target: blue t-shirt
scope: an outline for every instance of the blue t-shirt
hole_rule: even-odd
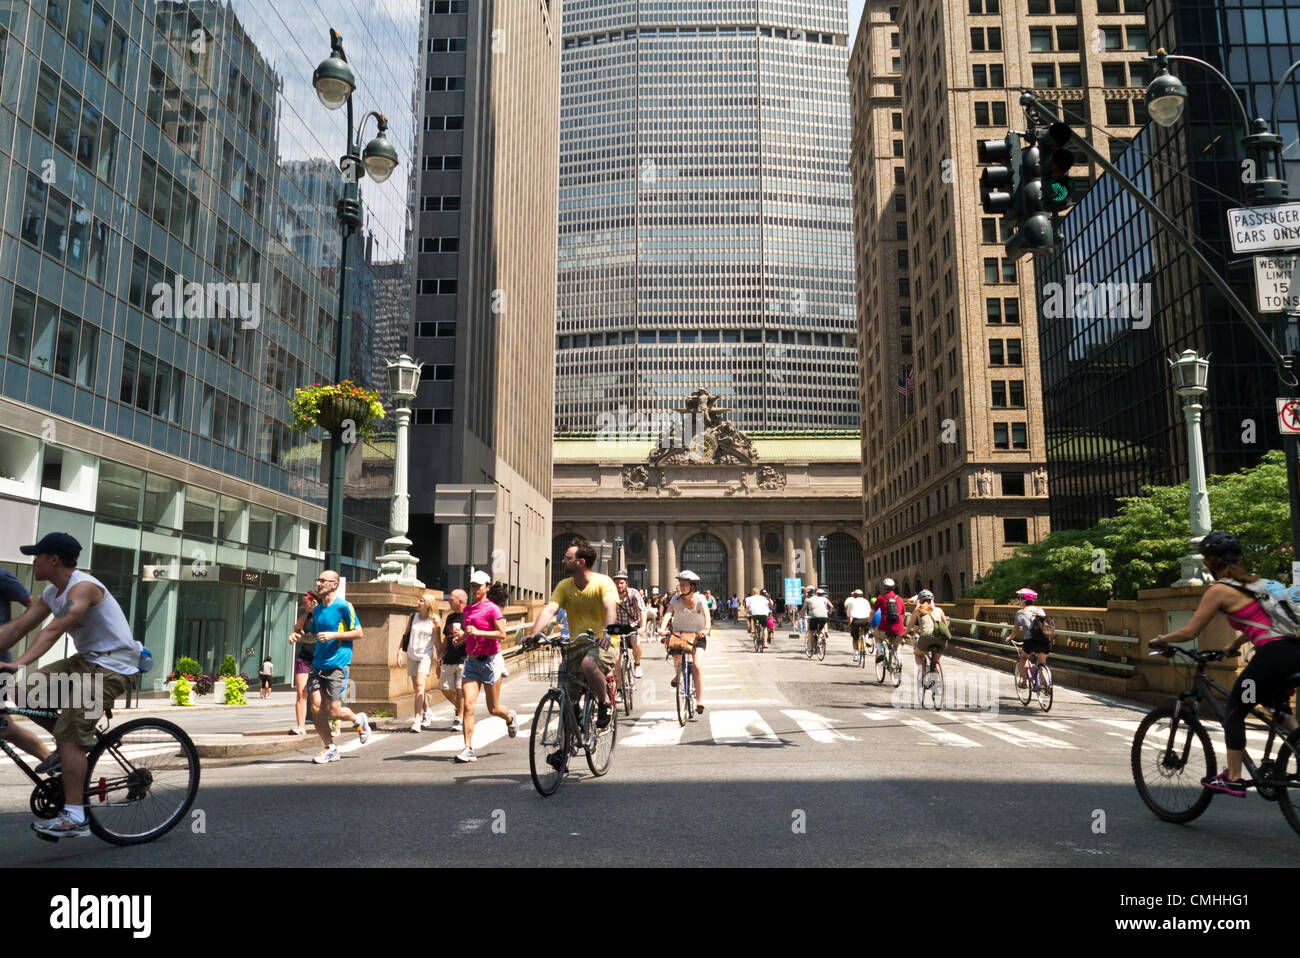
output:
[[[17,577],[6,570],[0,569],[0,626],[11,621],[11,602],[26,602],[30,597],[30,593]],[[7,650],[0,654],[0,662],[12,662],[12,653]]]
[[[359,626],[354,608],[345,600],[336,600],[327,605],[318,605],[313,612],[313,630],[318,636],[312,665],[317,670],[344,668],[351,664],[353,640],[325,639],[326,634],[352,631]]]

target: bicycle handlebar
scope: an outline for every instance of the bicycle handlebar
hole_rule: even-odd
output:
[[[1221,661],[1225,658],[1235,658],[1238,653],[1222,649],[1198,650],[1192,651],[1173,645],[1157,645],[1154,641],[1149,643],[1147,647],[1156,650],[1150,654],[1172,658],[1175,653],[1180,653],[1199,664]]]

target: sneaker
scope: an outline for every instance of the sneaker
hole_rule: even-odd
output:
[[[466,746],[455,756],[455,761],[459,763],[464,763],[473,762],[478,759],[472,747]]]
[[[411,730],[412,732],[419,733],[422,729],[422,716],[418,716],[412,720]]]
[[[1228,778],[1226,772],[1222,772],[1212,777],[1205,777],[1200,781],[1203,787],[1212,791],[1221,792],[1236,797],[1242,798],[1246,797],[1246,783],[1242,780],[1233,780]]]
[[[332,720],[330,724],[331,737],[337,738],[340,734],[341,728],[341,724],[339,720]]]
[[[557,750],[548,755],[546,759],[547,764],[557,771],[563,771],[565,755],[562,750]]]
[[[704,711],[704,707],[702,703],[696,702],[695,709],[696,713],[701,713]]]
[[[602,730],[606,729],[609,725],[611,720],[611,710],[608,703],[602,703],[599,707],[599,712],[597,722],[597,729]]]
[[[512,709],[509,713],[510,718],[507,724],[507,731],[510,738],[516,737],[518,733],[517,716],[516,711]]]
[[[318,764],[324,764],[339,760],[340,756],[337,746],[332,744],[322,748],[321,752],[312,759],[313,763]]]
[[[639,664],[634,669],[634,677],[639,679],[643,677],[642,668]]]
[[[360,737],[360,742],[363,746],[370,740],[371,734],[371,730],[366,713],[362,712],[357,714],[357,722],[354,726],[354,730],[357,731]]]
[[[87,837],[90,833],[88,822],[84,820],[80,823],[74,822],[66,811],[61,811],[55,818],[47,820],[41,819],[32,823],[32,829],[40,834],[56,838],[69,837]]]
[[[36,773],[53,775],[60,774],[61,770],[61,762],[57,751],[53,751],[50,755],[37,764],[34,769]]]
[[[860,653],[855,651],[853,656],[852,663],[856,665],[860,660]]]
[[[305,735],[307,730],[304,726],[298,726],[294,727],[290,727],[289,734],[294,735]]]
[[[675,677],[671,682],[670,684],[672,688],[676,688],[677,686],[677,680]]]
[[[451,726],[450,731],[454,732],[459,731],[463,731],[463,720],[458,716],[455,717]]]
[[[431,729],[434,723],[434,718],[432,710],[425,710],[422,717],[422,722],[425,728],[429,728]]]

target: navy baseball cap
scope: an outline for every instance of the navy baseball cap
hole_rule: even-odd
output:
[[[20,546],[20,552],[25,555],[34,556],[46,554],[53,554],[65,562],[76,562],[82,549],[81,544],[72,536],[66,533],[55,532],[48,534],[35,544],[30,546]]]

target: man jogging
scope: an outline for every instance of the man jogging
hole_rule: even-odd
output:
[[[362,637],[363,633],[353,607],[345,599],[335,597],[341,581],[338,572],[326,569],[316,581],[316,591],[322,599],[313,611],[309,627],[313,631],[307,641],[315,640],[315,652],[307,683],[316,729],[323,743],[322,751],[312,759],[317,765],[339,760],[340,756],[330,728],[331,719],[351,721],[363,745],[370,741],[371,731],[366,713],[354,713],[342,704],[349,679],[353,641]],[[328,709],[322,708],[322,696],[329,702]]]

